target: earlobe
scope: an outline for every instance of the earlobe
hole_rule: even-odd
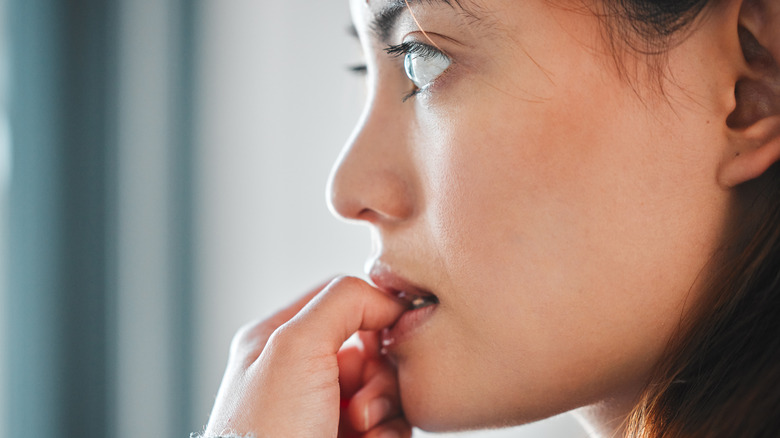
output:
[[[732,147],[720,167],[718,177],[720,184],[726,187],[732,187],[759,177],[775,163],[780,161],[780,2],[773,0],[745,0],[742,4],[739,16],[738,37],[744,60],[744,72],[734,85],[735,108],[726,120],[730,133]]]
[[[722,186],[730,188],[759,177],[774,164],[780,161],[780,115],[764,118],[738,133],[738,138],[734,138],[732,143],[736,145],[735,150],[730,156],[725,158],[719,170],[718,175],[719,182]]]

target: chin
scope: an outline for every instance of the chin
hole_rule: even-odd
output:
[[[414,379],[410,373],[399,372],[399,379],[402,407],[406,418],[412,426],[428,432],[450,432],[516,425],[518,422],[507,422],[507,418],[496,418],[497,412],[492,410],[494,406],[488,402],[491,411],[482,411],[486,405],[477,401],[485,394],[474,394],[457,385],[457,379],[448,379],[434,369],[432,375],[428,375]]]
[[[444,389],[436,377],[442,377],[428,374],[436,374],[435,370],[431,373],[425,372],[421,375],[405,370],[402,365],[399,369],[399,383],[402,406],[406,419],[415,427],[428,432],[449,432],[475,427],[462,420],[466,419],[460,410],[468,407],[469,403],[464,403],[457,397],[455,385],[449,384]]]
[[[494,386],[494,390],[487,389],[491,386],[482,381],[469,384],[465,376],[450,375],[436,366],[415,368],[405,367],[402,361],[398,372],[402,407],[406,418],[412,426],[428,432],[454,432],[467,430],[510,427],[536,422],[575,409],[583,404],[576,402],[577,398],[573,393],[571,398],[550,396],[550,391],[559,395],[568,394],[565,388],[555,388],[559,390],[542,391],[548,396],[538,396],[518,397],[516,394],[535,390],[529,387],[524,390],[503,392],[507,388]]]
[[[427,432],[453,432],[478,428],[477,425],[464,422],[462,417],[459,421],[455,421],[452,417],[457,417],[458,412],[450,410],[444,407],[422,402],[420,399],[411,400],[407,402],[407,398],[402,396],[402,404],[405,417],[412,426]]]

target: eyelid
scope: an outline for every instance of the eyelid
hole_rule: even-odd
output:
[[[404,57],[404,69],[408,68],[406,63],[411,55],[428,60],[432,60],[435,58],[444,58],[448,65],[439,73],[436,76],[437,78],[446,72],[452,64],[452,58],[442,50],[432,45],[417,41],[412,40],[410,41],[405,41],[397,45],[390,45],[384,49],[390,56],[397,57]],[[424,85],[419,85],[415,79],[411,77],[407,70],[406,74],[415,86],[412,90],[403,97],[402,101],[405,102],[409,99],[428,89],[432,81],[428,82]]]
[[[432,45],[416,41],[406,41],[396,45],[389,45],[383,50],[390,55],[396,57],[400,57],[410,53],[419,55],[423,57],[428,58],[435,56],[444,56],[451,60],[451,57],[440,49]]]
[[[401,69],[413,86],[402,98],[403,103],[411,98],[421,94],[430,95],[436,92],[442,84],[442,80],[447,81],[453,74],[453,68],[457,63],[449,51],[439,46],[431,37],[444,41],[446,45],[455,45],[459,47],[465,47],[462,43],[452,38],[438,33],[419,30],[406,34],[401,40],[401,44],[386,44],[383,50],[390,58],[402,58]],[[416,63],[412,63],[415,59],[426,64],[419,72],[423,75],[418,75],[418,67]],[[442,61],[447,64],[442,66]],[[428,65],[429,61],[434,63]]]

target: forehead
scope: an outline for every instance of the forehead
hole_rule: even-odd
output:
[[[350,0],[353,18],[356,23],[363,23],[379,40],[386,40],[389,35],[390,31],[405,14],[410,13],[417,23],[416,16],[424,12],[442,11],[466,19],[469,24],[481,25],[492,20],[492,15],[487,8],[482,6],[481,0]]]
[[[378,6],[395,4],[408,5],[423,3],[433,4],[440,3],[444,3],[449,5],[453,4],[460,4],[463,0],[365,0],[365,4],[369,6]]]
[[[486,9],[481,4],[481,0],[350,0],[353,6],[360,5],[373,15],[383,14],[401,9],[413,9],[419,7],[440,7],[445,6],[458,11],[472,16],[477,19],[480,15],[478,11]]]
[[[481,5],[482,0],[357,0],[363,3],[370,9],[375,12],[398,8],[405,8],[445,6],[470,15],[474,15],[475,18],[479,16],[478,11],[485,8]]]

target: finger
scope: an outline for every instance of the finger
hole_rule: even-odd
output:
[[[366,383],[352,398],[348,410],[348,416],[353,427],[357,430],[364,432],[383,422],[400,415],[401,409],[397,380],[394,369],[387,364],[372,360],[366,367]]]
[[[374,358],[367,358],[363,367],[362,382],[364,386],[378,374],[383,374],[388,377],[389,377],[392,382],[397,382],[396,369],[383,357],[378,357]]]
[[[360,438],[360,433],[352,427],[351,423],[347,417],[348,400],[342,400],[342,406],[340,411],[340,415],[338,429],[338,438]]]
[[[255,321],[244,326],[236,333],[232,340],[230,349],[231,355],[235,356],[239,355],[245,357],[244,366],[254,361],[264,348],[269,338],[276,329],[288,321],[296,314],[331,282],[330,280],[321,284],[311,290],[291,304],[265,319]]]
[[[265,320],[273,323],[278,327],[287,322],[303,309],[307,304],[330,284],[335,280],[330,278],[329,280],[320,284],[311,290],[288,306],[280,310]]]
[[[404,417],[399,417],[383,423],[372,429],[362,436],[364,438],[410,438],[412,435],[412,427]]]
[[[349,399],[359,390],[363,383],[364,354],[358,346],[351,346],[339,350],[337,357],[339,372],[339,382],[342,399]]]
[[[359,331],[358,336],[362,345],[365,353],[365,357],[379,357],[380,345],[380,333],[376,331]]]
[[[341,277],[332,282],[294,317],[283,328],[276,336],[284,337],[286,345],[298,351],[303,350],[311,357],[321,355],[335,354],[341,346],[351,335],[359,330],[379,330],[392,324],[407,308],[397,299],[371,286],[364,281],[353,277]]]

